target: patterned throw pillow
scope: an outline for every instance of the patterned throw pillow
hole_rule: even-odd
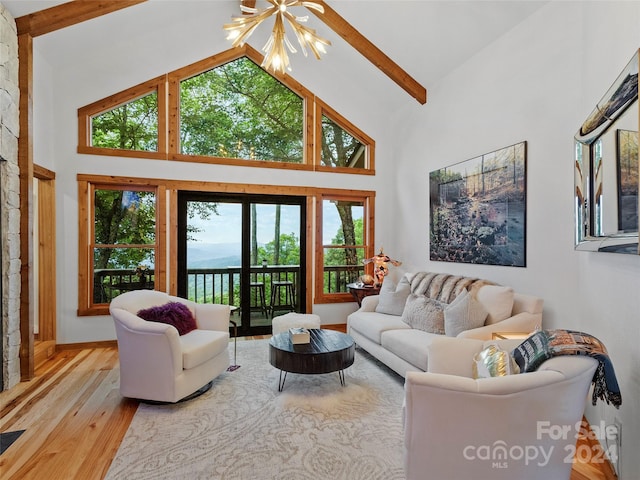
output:
[[[551,350],[547,333],[544,331],[534,333],[527,338],[517,347],[513,350],[513,356],[519,367],[521,372],[529,372],[534,371],[543,363],[551,357]]]
[[[410,286],[406,278],[404,276],[397,286],[393,282],[388,279],[385,280],[379,292],[379,301],[375,311],[379,313],[401,316],[404,310],[407,298],[410,293]]]
[[[453,337],[464,331],[480,327],[484,325],[488,312],[480,302],[476,300],[464,289],[456,298],[455,300],[444,309],[444,326],[446,335]]]
[[[430,298],[420,295],[410,294],[407,299],[402,318],[403,321],[413,328],[425,331],[430,333],[445,334],[444,323],[444,310],[446,304]]]
[[[473,379],[486,378],[516,374],[520,372],[519,367],[509,353],[501,349],[496,344],[491,344],[480,352],[474,356],[473,375]]]
[[[169,303],[152,307],[138,311],[137,315],[144,320],[172,325],[178,330],[179,335],[183,335],[197,328],[196,320],[187,305],[179,302],[169,302]]]

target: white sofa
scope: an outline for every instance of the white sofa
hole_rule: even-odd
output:
[[[500,315],[489,315],[485,325],[460,332],[455,337],[491,340],[494,332],[531,332],[541,327],[542,319],[543,300],[539,297],[513,292],[511,288],[496,286],[485,280],[438,273],[421,272],[405,274],[399,283],[396,292],[403,286],[409,289],[413,298],[427,297],[435,300],[445,307],[452,304],[462,292],[484,302],[487,310],[505,309],[505,304],[497,305],[491,305],[492,295],[483,292],[499,291],[501,295],[509,292],[513,302],[506,305],[507,310]],[[428,349],[433,340],[444,335],[414,328],[403,320],[403,316],[406,312],[406,306],[400,315],[376,312],[387,283],[386,279],[380,294],[364,297],[360,309],[348,316],[347,323],[347,333],[352,336],[358,346],[364,349],[403,377],[410,371],[428,371]]]
[[[407,480],[443,479],[506,480],[522,479],[533,480],[566,480],[570,478],[576,440],[592,380],[598,364],[596,359],[586,356],[557,356],[545,361],[535,372],[472,380],[473,357],[490,343],[497,343],[503,350],[510,351],[521,341],[502,340],[497,342],[441,337],[432,341],[429,350],[429,372],[408,372],[405,381],[404,429],[404,461]]]
[[[230,309],[228,305],[201,304],[153,290],[138,290],[121,294],[110,302],[110,312],[115,324],[120,365],[120,392],[124,397],[162,402],[176,402],[196,392],[225,370],[229,364],[228,346]],[[140,310],[169,303],[177,301],[188,306],[196,321],[197,329],[180,336],[177,329],[172,325],[144,320],[136,315]]]

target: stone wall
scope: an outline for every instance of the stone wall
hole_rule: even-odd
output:
[[[0,197],[1,212],[0,219],[1,280],[2,362],[2,390],[6,390],[20,382],[20,364],[19,360],[20,336],[20,222],[18,150],[19,118],[18,55],[18,45],[16,25],[12,16],[0,2],[0,182],[1,186]]]

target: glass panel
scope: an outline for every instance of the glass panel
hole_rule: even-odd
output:
[[[363,261],[364,257],[364,205],[362,201],[332,200],[328,199],[323,201],[323,220],[324,268],[324,293],[336,293],[347,292],[346,284],[357,281],[357,279],[364,271]]]
[[[324,115],[322,117],[322,138],[321,159],[322,165],[334,167],[367,168],[366,159],[366,146],[331,119]]]
[[[200,155],[295,163],[303,163],[304,136],[303,132],[304,106],[301,98],[249,59],[241,58],[181,82],[180,91],[180,141],[182,154]]]
[[[300,221],[301,209],[299,205],[265,204],[251,203],[250,249],[251,253],[251,308],[252,306],[251,326],[270,325],[269,317],[285,312],[298,310],[300,299]],[[269,314],[265,317],[261,294],[264,294],[266,310]]]
[[[346,285],[357,281],[358,277],[364,273],[364,266],[363,262],[364,256],[364,248],[324,248],[324,293],[342,293],[348,291]]]
[[[638,209],[639,175],[638,132],[626,130],[618,130],[618,140],[617,144],[618,148],[618,169],[619,183],[618,214],[618,231],[629,232],[638,230]]]
[[[92,146],[97,147],[112,148],[128,150],[157,151],[158,141],[158,114],[157,91],[143,97],[91,118],[91,136]]]
[[[118,190],[96,189],[94,199],[94,222],[95,244],[100,245],[133,244],[155,244],[156,214],[156,192],[148,191]],[[102,263],[106,266],[106,261]]]
[[[154,289],[155,275],[155,248],[94,248],[94,283],[93,287],[94,293],[94,303],[108,303],[116,296],[126,291],[142,289]]]
[[[364,219],[364,206],[363,202],[356,201],[334,200],[323,200],[323,245],[347,245],[351,246],[364,245],[363,227]]]
[[[238,203],[218,203],[207,201],[187,201],[187,245],[186,249],[187,281],[187,298],[198,303],[220,303],[240,307],[240,279],[242,260],[242,205]]]
[[[186,277],[180,280],[179,291],[188,298],[199,303],[219,303],[237,306],[234,314],[241,334],[264,333],[271,327],[271,317],[289,311],[299,311],[301,300],[304,296],[303,276],[301,266],[301,238],[303,209],[304,201],[292,204],[253,203],[249,197],[233,198],[211,196],[207,201],[205,193],[190,197],[186,193],[184,204],[186,208],[185,224],[186,230]]]

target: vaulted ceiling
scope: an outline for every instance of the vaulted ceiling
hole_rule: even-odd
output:
[[[306,68],[329,75],[337,75],[352,79],[381,101],[402,102],[414,98],[423,103],[421,88],[428,90],[455,68],[548,2],[539,0],[511,2],[502,1],[424,0],[373,0],[345,1],[327,0],[326,24],[311,14],[308,25],[333,43],[327,55],[319,62],[312,58],[304,59],[299,53],[291,57],[294,77],[297,69]],[[74,63],[93,65],[96,58],[106,58],[127,45],[156,32],[157,51],[148,53],[146,61],[153,62],[156,54],[170,47],[172,23],[190,23],[195,42],[205,42],[223,37],[222,24],[239,12],[239,0],[149,0],[143,3],[37,37],[34,47],[49,64],[61,67]],[[0,0],[15,18],[67,2],[41,0]],[[270,32],[270,25],[265,24],[257,30],[248,42],[257,49],[261,48]],[[390,73],[389,65],[398,69]],[[374,59],[387,58],[382,63]],[[341,35],[331,30],[332,25]],[[258,8],[264,2],[257,1]]]

